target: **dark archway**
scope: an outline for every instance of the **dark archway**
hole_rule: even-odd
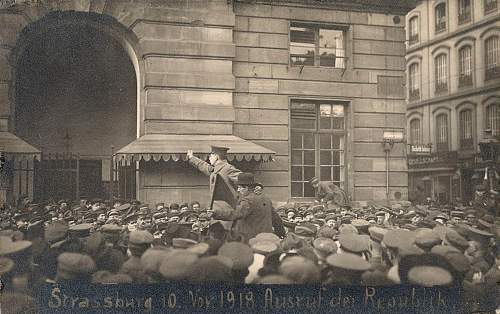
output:
[[[74,198],[79,195],[98,198],[104,197],[108,194],[112,147],[119,148],[134,140],[137,134],[137,78],[133,63],[123,44],[91,23],[102,17],[93,15],[73,13],[61,15],[57,12],[47,18],[43,24],[31,25],[25,33],[24,49],[17,57],[15,92],[15,131],[17,135],[41,149],[46,159],[39,165],[35,187],[35,198],[41,199],[52,198]],[[55,154],[59,155],[55,161]]]

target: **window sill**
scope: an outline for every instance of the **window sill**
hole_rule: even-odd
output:
[[[290,67],[300,68],[304,67],[311,68],[315,68],[328,69],[339,70],[339,71],[347,69],[344,67],[345,68],[329,66],[313,65],[303,65],[289,64]]]

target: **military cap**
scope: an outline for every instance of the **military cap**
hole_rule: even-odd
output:
[[[275,251],[278,250],[278,243],[265,240],[261,240],[263,241],[258,241],[250,245],[253,251],[253,252],[259,254],[264,255],[266,256]]]
[[[137,220],[139,215],[136,213],[132,213],[128,215],[124,218],[122,220],[123,223],[127,224]]]
[[[219,155],[222,154],[226,154],[228,152],[229,148],[222,146],[211,145],[210,148],[210,153]]]
[[[458,211],[454,210],[456,211],[451,211],[450,214],[451,217],[458,217],[463,218],[465,217],[465,213],[462,211]]]
[[[253,254],[253,250],[249,246],[239,242],[228,242],[220,247],[218,251],[217,255],[226,257],[230,259],[233,263],[233,268],[239,270],[247,269],[252,263],[254,258]]]
[[[342,250],[355,253],[360,253],[366,251],[368,251],[368,244],[367,240],[363,237],[357,234],[341,234],[339,237],[339,242],[342,249]]]
[[[381,243],[384,237],[384,236],[388,231],[389,230],[376,226],[370,226],[368,229],[368,230],[370,237],[372,240]]]
[[[386,212],[382,210],[378,211],[375,213],[375,216],[385,216],[386,214]]]
[[[128,239],[129,244],[141,245],[146,244],[150,244],[152,243],[154,239],[153,235],[149,232],[144,230],[135,230],[131,232],[130,231],[129,237],[129,241]]]
[[[306,224],[302,224],[295,227],[295,234],[300,237],[313,237],[315,236],[317,231],[315,226],[313,225]]]
[[[187,250],[196,254],[199,256],[205,255],[209,250],[210,247],[208,243],[202,242],[201,242],[187,248],[186,250]]]
[[[433,230],[431,229],[424,228],[417,231],[416,234],[415,240],[415,244],[422,248],[426,249],[430,249],[434,246],[440,244],[441,244],[442,240],[439,234]]]
[[[119,233],[121,230],[122,232],[122,227],[116,224],[104,224],[100,229],[101,232],[106,233]]]
[[[172,241],[172,246],[175,248],[179,248],[183,249],[188,248],[192,246],[197,244],[198,242],[194,240],[186,238],[173,238]]]
[[[69,228],[68,232],[70,236],[72,236],[80,238],[87,237],[90,235],[90,231],[92,227],[92,224],[88,223],[84,223],[76,225],[69,227]]]
[[[168,248],[160,246],[161,247],[155,247],[147,249],[142,255],[140,259],[142,267],[146,273],[159,273],[159,269],[163,259],[167,256],[170,251]]]
[[[469,230],[469,237],[471,240],[475,240],[481,242],[490,241],[488,240],[494,236],[492,233],[491,233],[487,231],[473,227],[470,227]]]
[[[12,259],[4,257],[0,257],[0,276],[2,276],[12,271],[15,265]]]
[[[321,278],[321,274],[319,269],[316,264],[312,261],[302,256],[291,256],[285,258],[281,263],[279,267],[279,272],[283,275],[290,279],[299,284],[318,283]]]
[[[116,209],[119,211],[124,211],[128,210],[131,206],[132,205],[128,203],[124,203],[126,204],[123,204],[117,207]]]
[[[276,274],[270,274],[257,279],[255,283],[258,284],[293,284],[294,282],[290,279],[285,276]]]
[[[47,225],[45,228],[44,235],[45,240],[46,240],[50,243],[54,243],[60,241],[65,238],[66,238],[69,229],[68,224],[61,222],[57,221]]]
[[[338,216],[335,214],[327,214],[324,219],[325,219],[325,221],[331,220],[335,220],[336,221]]]
[[[94,261],[90,256],[83,254],[68,252],[60,254],[57,258],[57,266],[58,274],[62,276],[62,279],[72,279],[65,276],[67,274],[90,274],[95,271],[96,266]]]
[[[337,268],[350,271],[363,272],[371,269],[371,264],[366,261],[361,257],[355,254],[349,253],[343,253],[339,254],[333,254],[327,257],[326,261],[330,265]]]
[[[469,244],[467,240],[456,231],[451,229],[446,232],[445,239],[449,244],[457,248],[462,251],[464,251],[468,248]]]
[[[326,226],[322,226],[318,231],[317,236],[319,237],[333,239],[338,233],[339,232],[335,229],[331,227]]]
[[[416,234],[414,232],[406,230],[398,229],[394,229],[396,230],[390,230],[384,235],[383,242],[387,247],[392,248],[396,248],[401,247],[407,245],[411,245],[414,243]]]
[[[334,241],[330,238],[323,238],[319,237],[313,241],[313,245],[314,249],[320,252],[325,255],[336,253],[338,249],[336,242]]]
[[[436,245],[431,249],[431,253],[434,254],[438,255],[443,256],[445,257],[447,253],[452,252],[460,253],[460,251],[456,248],[452,246],[448,245]]]
[[[408,279],[410,283],[419,285],[427,287],[439,286],[444,285],[448,285],[452,283],[453,279],[452,275],[445,269],[440,267],[423,265],[424,266],[416,266],[410,269],[408,273]]]
[[[198,256],[196,253],[185,250],[174,249],[167,254],[163,259],[159,268],[159,272],[165,279],[170,280],[182,280],[188,275],[189,267],[193,264],[198,260]]]
[[[478,219],[477,223],[482,227],[486,229],[490,229],[495,223],[495,220],[493,216],[489,215],[484,215],[484,216]]]
[[[355,227],[351,224],[344,224],[339,227],[339,234],[346,234],[351,233],[358,234],[358,231],[356,227]]]

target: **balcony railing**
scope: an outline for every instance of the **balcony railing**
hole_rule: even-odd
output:
[[[414,89],[409,91],[409,100],[412,101],[420,99],[420,96],[419,89]]]
[[[472,138],[469,138],[465,139],[460,139],[460,148],[463,150],[473,149],[474,147],[474,143]]]
[[[468,75],[460,75],[459,78],[459,87],[464,87],[473,85],[472,84],[472,75],[470,74],[466,74]]]
[[[412,34],[414,35],[410,35],[409,40],[409,44],[412,45],[418,42],[419,40],[419,35],[417,34]]]
[[[469,11],[465,11],[459,14],[458,19],[458,24],[462,24],[470,22],[471,18],[471,14],[470,9]]]
[[[448,142],[444,142],[446,143],[437,143],[436,148],[437,152],[445,152],[449,150],[449,147]]]
[[[486,69],[485,74],[485,79],[488,80],[500,77],[500,66],[494,66],[496,67],[488,68]]]
[[[488,13],[494,11],[498,8],[498,2],[496,1],[485,1],[485,13]]]
[[[435,89],[436,94],[444,93],[448,91],[448,87],[446,82],[442,82],[444,83],[437,83]]]

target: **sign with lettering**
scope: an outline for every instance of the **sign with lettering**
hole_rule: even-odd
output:
[[[398,141],[402,141],[404,137],[404,133],[401,131],[384,131],[383,134],[383,139],[385,140]]]
[[[409,145],[409,150],[408,154],[430,154],[431,152],[431,146],[429,145]]]
[[[3,9],[8,8],[14,5],[15,3],[16,5],[16,0],[0,0],[0,9]]]
[[[408,156],[408,168],[417,168],[440,167],[455,167],[458,160],[456,151],[453,152],[437,153],[421,156]]]

